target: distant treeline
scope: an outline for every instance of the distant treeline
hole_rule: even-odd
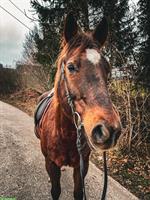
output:
[[[20,83],[18,73],[16,69],[4,68],[1,66],[0,69],[0,94],[6,94],[11,93],[17,90],[17,88],[18,90],[20,86],[19,81]]]

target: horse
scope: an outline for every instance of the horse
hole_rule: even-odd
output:
[[[92,32],[83,32],[79,27],[72,13],[70,13],[65,17],[63,36],[61,48],[62,48],[57,60],[57,70],[54,83],[54,92],[49,105],[41,120],[40,125],[37,130],[41,146],[41,150],[45,158],[46,169],[50,178],[51,184],[51,195],[54,200],[58,200],[61,193],[61,183],[60,185],[61,169],[62,166],[68,166],[73,167],[74,191],[74,199],[78,200],[82,200],[83,198],[82,182],[80,172],[80,160],[76,142],[77,140],[76,117],[73,117],[73,112],[77,114],[77,116],[82,122],[84,129],[82,133],[85,137],[81,138],[84,144],[82,150],[84,167],[83,180],[88,172],[89,158],[91,150],[90,145],[97,150],[105,151],[115,146],[121,133],[121,124],[119,115],[110,98],[107,87],[108,77],[111,71],[111,67],[106,59],[103,55],[101,50],[108,36],[108,26],[107,21],[104,17]]]

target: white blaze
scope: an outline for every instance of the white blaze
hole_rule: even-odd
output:
[[[86,56],[89,61],[93,64],[96,65],[98,62],[99,64],[100,58],[101,58],[100,53],[97,53],[99,52],[94,49],[86,49]]]

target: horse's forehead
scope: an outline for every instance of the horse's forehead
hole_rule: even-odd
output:
[[[88,48],[85,50],[86,54],[85,55],[87,60],[91,62],[91,63],[95,65],[99,63],[101,58],[101,57],[100,53],[96,50],[94,49],[90,49]]]
[[[72,55],[71,56],[68,60],[68,62],[73,62],[79,60],[77,59],[81,59],[88,60],[91,64],[95,65],[99,63],[101,59],[101,56],[99,51],[93,48],[94,49],[90,48],[87,48],[83,51],[81,52],[79,48],[75,50],[74,50]]]

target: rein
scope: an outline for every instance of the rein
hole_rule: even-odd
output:
[[[80,159],[80,173],[82,185],[83,196],[83,200],[84,200],[88,199],[86,197],[85,187],[84,178],[84,164],[82,151],[86,144],[87,143],[82,144],[81,142],[81,138],[83,131],[84,126],[83,124],[79,113],[75,111],[75,109],[72,97],[71,97],[67,84],[67,80],[65,75],[64,62],[62,62],[61,69],[61,79],[64,80],[65,88],[66,93],[67,101],[71,109],[72,114],[73,118],[73,121],[77,131],[77,137],[76,144]],[[104,180],[103,189],[101,197],[101,200],[105,200],[107,191],[108,178],[107,173],[107,163],[106,152],[103,152],[103,157],[104,165],[103,163],[104,175]],[[84,134],[89,147],[91,150],[95,150],[95,148],[91,142],[89,140],[86,135],[87,134]]]

